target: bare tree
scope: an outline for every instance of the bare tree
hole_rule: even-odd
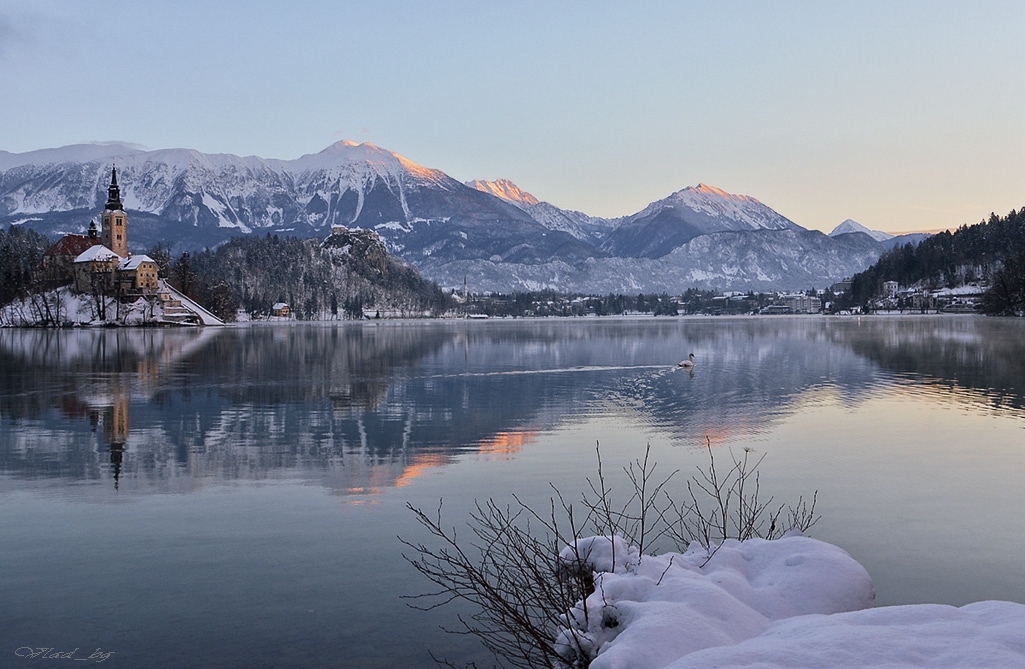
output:
[[[708,439],[709,464],[686,482],[684,502],[676,503],[667,488],[678,472],[659,477],[648,446],[643,456],[623,468],[628,483],[626,499],[619,501],[604,474],[600,448],[596,449],[598,461],[597,475],[575,508],[556,487],[543,513],[514,496],[514,503],[503,505],[492,499],[476,504],[467,523],[471,536],[464,538],[442,521],[442,503],[433,514],[407,504],[434,543],[400,541],[413,552],[403,557],[438,588],[433,592],[410,597],[414,607],[429,611],[458,600],[473,604],[474,613],[459,617],[461,628],[448,631],[475,636],[494,656],[499,667],[584,669],[600,650],[587,633],[590,624],[588,608],[581,603],[599,587],[590,553],[593,543],[584,538],[596,532],[602,545],[611,547],[612,559],[601,567],[603,571],[633,570],[643,558],[644,551],[664,537],[681,550],[696,540],[707,552],[706,564],[725,539],[777,538],[790,529],[808,530],[817,519],[814,512],[815,501],[771,509],[772,499],[761,501],[757,469],[763,458],[750,462],[748,450],[740,459],[731,455],[732,466],[723,474],[719,473]],[[603,626],[617,624],[614,617],[600,621]]]

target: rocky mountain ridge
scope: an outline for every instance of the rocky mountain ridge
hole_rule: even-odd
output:
[[[560,209],[533,196],[507,181],[461,183],[439,170],[423,167],[396,153],[368,144],[339,142],[318,153],[289,161],[204,153],[187,149],[148,151],[129,144],[82,145],[17,154],[0,151],[0,224],[30,227],[51,236],[82,231],[101,209],[111,163],[118,165],[124,202],[131,219],[131,250],[141,251],[158,242],[169,243],[175,251],[216,247],[232,237],[259,234],[323,238],[335,226],[375,230],[390,251],[416,266],[426,276],[448,286],[462,286],[464,274],[474,290],[508,291],[526,288],[593,291],[662,290],[677,292],[691,286],[744,289],[768,285],[782,289],[822,286],[866,268],[884,250],[851,235],[829,236],[805,229],[753,198],[705,185],[685,188],[631,216],[611,220]]]

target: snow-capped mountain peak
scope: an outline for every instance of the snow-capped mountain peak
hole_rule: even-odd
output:
[[[747,195],[733,194],[711,185],[700,183],[695,187],[687,187],[660,201],[650,204],[647,210],[657,211],[668,207],[684,206],[696,212],[712,217],[732,221],[731,230],[738,223],[745,225],[752,229],[785,229],[795,227],[793,223],[756,199]]]
[[[399,177],[406,173],[429,181],[438,181],[447,177],[440,171],[424,167],[396,153],[369,143],[358,143],[347,140],[341,140],[314,154],[306,154],[293,161],[280,161],[295,172],[311,172],[323,170],[335,172],[342,171],[351,171],[355,168],[363,169],[366,165],[382,177]]]
[[[727,231],[802,230],[804,229],[752,197],[732,194],[714,186],[700,184],[695,187],[687,187],[661,200],[652,203],[639,213],[619,220],[616,228],[602,243],[602,249],[614,255],[659,258],[692,239],[702,235]]]
[[[731,194],[719,188],[702,183],[700,183],[695,187],[687,187],[681,190],[686,191],[693,191],[705,194],[708,194],[726,198],[745,199],[755,200],[746,196],[736,195]]]
[[[894,235],[881,231],[875,230],[871,230],[852,219],[846,219],[829,233],[829,237],[835,237],[842,234],[860,232],[868,235],[877,241],[881,242],[894,238]]]
[[[521,189],[514,183],[506,179],[502,178],[494,181],[476,180],[466,182],[466,185],[481,191],[509,201],[515,204],[537,205],[540,201],[534,195]]]

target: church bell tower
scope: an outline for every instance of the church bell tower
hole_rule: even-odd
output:
[[[102,244],[122,258],[128,257],[127,232],[127,215],[123,208],[120,198],[120,188],[117,182],[116,167],[112,167],[111,183],[108,187],[108,198],[102,216]]]

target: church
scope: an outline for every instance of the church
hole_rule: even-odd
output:
[[[93,220],[87,235],[66,235],[43,254],[44,270],[53,283],[72,283],[75,291],[81,293],[99,293],[123,298],[155,295],[158,289],[158,266],[152,258],[143,254],[131,254],[128,249],[128,217],[122,205],[116,167],[112,167],[107,201],[101,216],[101,229],[99,235]]]
[[[95,303],[98,321],[106,321],[107,306],[112,303],[117,313],[123,313],[119,305],[133,304],[142,299],[147,302],[145,323],[168,325],[224,325],[222,320],[160,277],[158,264],[148,255],[130,253],[128,238],[128,216],[122,203],[116,165],[111,170],[106,203],[102,212],[100,230],[92,220],[87,234],[67,234],[42,254],[42,282],[48,291],[70,285],[71,292],[90,296],[90,303]]]

